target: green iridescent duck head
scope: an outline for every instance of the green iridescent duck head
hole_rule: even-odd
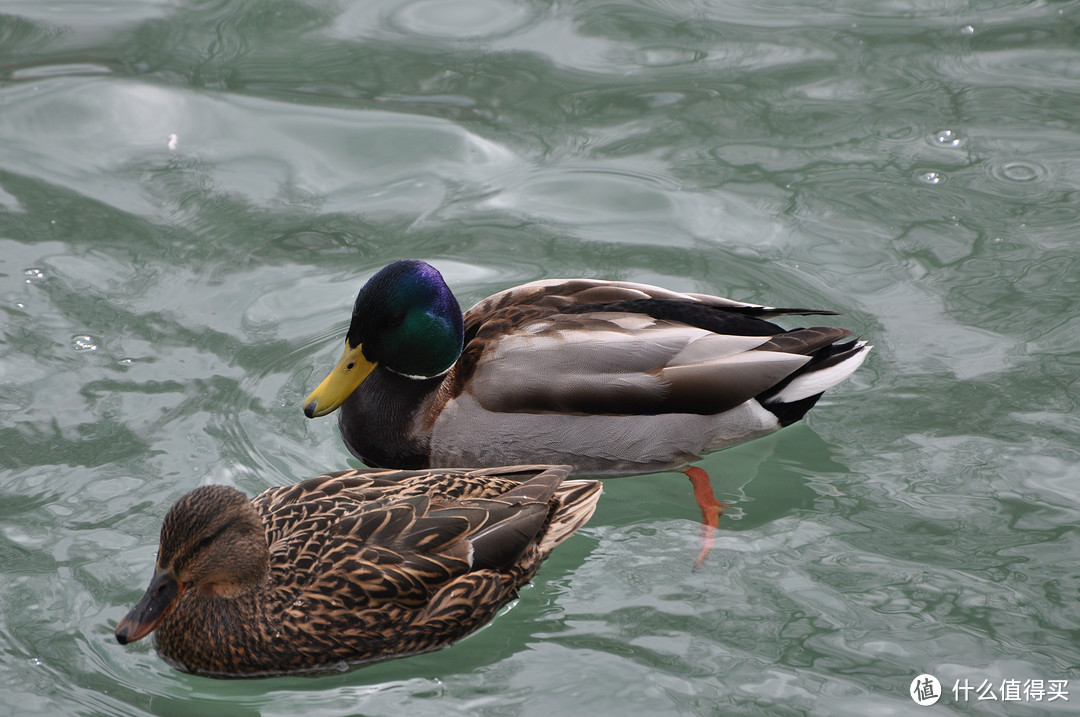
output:
[[[378,366],[406,376],[431,377],[440,374],[453,365],[462,351],[464,332],[463,317],[460,306],[439,272],[427,263],[415,260],[401,260],[384,267],[365,284],[357,296],[342,358],[328,376],[304,401],[304,414],[311,419],[334,412]]]

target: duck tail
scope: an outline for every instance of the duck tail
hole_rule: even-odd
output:
[[[872,346],[861,340],[854,340],[845,343],[828,345],[814,352],[810,361],[783,381],[757,396],[759,403],[775,415],[782,426],[787,426],[801,419],[810,410],[825,391],[846,379],[862,364]]]
[[[600,481],[592,480],[572,480],[563,482],[556,491],[554,497],[556,507],[551,516],[545,532],[538,546],[542,555],[548,554],[558,545],[569,537],[586,523],[592,515],[602,492],[602,485]]]

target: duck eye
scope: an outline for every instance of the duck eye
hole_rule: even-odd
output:
[[[193,555],[203,551],[218,537],[222,531],[219,531],[212,535],[205,537],[197,544],[192,552]]]
[[[387,324],[391,327],[395,327],[399,326],[403,324],[405,319],[405,313],[396,313],[391,315]]]

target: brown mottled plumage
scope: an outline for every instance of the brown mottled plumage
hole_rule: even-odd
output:
[[[117,639],[125,644],[156,630],[155,648],[165,660],[182,670],[217,677],[247,677],[330,669],[423,652],[446,646],[481,626],[529,580],[552,549],[584,524],[593,512],[601,489],[596,481],[566,481],[568,466],[519,466],[480,470],[404,471],[354,470],[319,476],[294,485],[270,489],[251,500],[226,486],[203,486],[181,498],[165,517],[155,574],[145,595],[116,628]]]

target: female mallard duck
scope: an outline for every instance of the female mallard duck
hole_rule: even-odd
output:
[[[398,261],[377,272],[358,293],[341,361],[304,402],[307,417],[323,416],[340,407],[339,428],[350,451],[368,465],[408,468],[455,465],[476,467],[517,463],[567,463],[586,475],[615,476],[683,469],[691,479],[709,538],[721,512],[704,470],[686,466],[706,454],[769,434],[802,418],[825,390],[847,378],[863,361],[869,348],[863,341],[838,342],[852,333],[842,328],[819,327],[785,330],[766,319],[784,314],[833,315],[832,311],[774,308],[629,282],[577,279],[537,281],[503,291],[476,303],[463,317],[458,302],[437,270],[422,261]]]
[[[115,636],[122,645],[140,639],[156,629],[156,650],[178,669],[211,676],[258,676],[325,669],[424,652],[448,645],[484,624],[527,582],[550,552],[589,519],[600,494],[597,481],[565,481],[569,466],[517,466],[474,471],[348,471],[319,476],[294,485],[267,490],[252,500],[226,486],[203,486],[182,497],[165,516],[154,575],[145,594],[116,627]]]

